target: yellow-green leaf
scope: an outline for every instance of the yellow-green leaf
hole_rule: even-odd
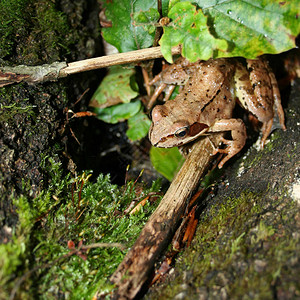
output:
[[[129,139],[133,141],[138,140],[146,136],[149,130],[151,122],[150,120],[145,113],[141,110],[135,115],[129,119],[128,120],[128,129],[126,133]]]
[[[130,79],[134,75],[135,71],[134,69],[126,69],[119,66],[115,66],[110,68],[110,70],[107,76],[103,80],[95,92],[90,102],[90,106],[94,107],[98,107],[102,108],[120,103],[127,103],[134,98],[138,96],[138,93],[131,88]]]
[[[224,51],[227,49],[227,42],[224,40],[216,38],[211,34],[207,25],[207,17],[203,14],[201,10],[197,10],[195,6],[188,2],[179,2],[174,5],[169,12],[168,16],[172,21],[171,23],[164,27],[164,33],[160,41],[161,50],[165,58],[168,62],[172,62],[171,48],[182,44],[182,55],[191,61],[194,62],[200,59],[208,59],[213,56],[213,51],[217,49]]]
[[[152,147],[150,150],[150,159],[155,169],[171,182],[173,178],[179,170],[184,161],[184,159],[177,148],[176,147],[172,148],[160,148]]]

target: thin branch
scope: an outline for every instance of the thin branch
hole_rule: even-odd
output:
[[[133,246],[127,254],[110,279],[118,288],[116,294],[116,298],[121,299],[133,299],[139,291],[148,278],[158,257],[159,257],[173,235],[180,220],[183,215],[188,204],[188,201],[194,189],[198,186],[200,178],[204,175],[212,159],[212,155],[215,149],[214,146],[220,143],[222,134],[217,134],[212,137],[207,137],[195,143],[185,162],[171,184],[163,199],[144,227],[140,235]]]
[[[94,58],[87,59],[75,62],[68,63],[64,62],[55,62],[51,64],[46,64],[39,66],[29,66],[21,65],[13,67],[0,67],[0,87],[11,84],[21,82],[36,83],[48,81],[55,81],[60,78],[77,73],[103,68],[111,66],[132,63],[136,63],[141,61],[155,59],[163,56],[161,52],[161,47],[154,47],[150,48],[133,51]],[[181,51],[179,46],[172,48],[172,55],[179,54]]]

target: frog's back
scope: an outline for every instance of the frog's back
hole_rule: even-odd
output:
[[[224,85],[226,78],[231,78],[234,71],[234,66],[229,62],[225,59],[217,59],[215,60],[211,60],[199,62],[194,74],[188,81],[181,93],[182,100],[188,101],[191,105],[196,102],[202,106],[202,107],[206,105],[210,102],[217,96]]]

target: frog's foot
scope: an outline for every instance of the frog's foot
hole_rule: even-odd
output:
[[[261,149],[262,148],[263,148],[265,144],[267,139],[271,132],[273,123],[273,118],[268,121],[263,123],[262,130]]]
[[[210,127],[209,132],[216,132],[231,131],[232,140],[228,140],[224,138],[221,139],[222,142],[228,146],[224,149],[215,149],[214,154],[218,153],[222,153],[226,154],[226,155],[217,166],[221,169],[225,163],[231,158],[235,155],[244,147],[246,140],[247,135],[246,134],[246,129],[244,123],[239,119],[223,119],[217,121]]]
[[[279,121],[283,130],[286,130],[284,112],[281,103],[281,99],[280,92],[279,90],[277,81],[275,76],[273,72],[269,66],[267,62],[266,65],[266,66],[269,72],[269,76],[271,81],[273,96],[275,106],[279,119]]]

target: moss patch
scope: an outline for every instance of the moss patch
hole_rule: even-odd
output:
[[[27,22],[28,14],[24,12],[26,12],[26,8],[30,1],[26,0],[4,0],[0,2],[0,12],[1,10],[0,19],[0,57],[3,58],[10,54],[14,48],[15,42],[16,37],[24,30],[24,26]]]
[[[15,294],[17,298],[29,298],[56,299],[60,297],[76,299],[91,299],[96,292],[103,293],[113,289],[107,280],[121,261],[128,249],[132,245],[148,217],[153,211],[156,205],[147,204],[138,213],[131,215],[123,213],[133,199],[144,199],[149,193],[159,189],[158,181],[149,189],[130,182],[123,189],[111,184],[108,176],[100,175],[95,183],[88,182],[89,175],[85,173],[75,178],[69,176],[63,177],[61,167],[50,158],[45,158],[44,166],[52,176],[48,189],[41,192],[38,196],[31,200],[24,196],[13,199],[14,206],[16,205],[19,218],[19,223],[9,242],[0,246],[0,283],[2,287],[0,298],[7,299]],[[120,243],[124,245],[124,250],[116,247],[95,247],[68,255],[81,244],[88,245],[99,243]],[[28,190],[31,186],[25,185]]]
[[[7,60],[16,64],[21,64],[32,65],[44,63],[50,63],[54,61],[60,60],[61,56],[67,55],[72,44],[78,42],[78,37],[74,31],[69,27],[67,18],[63,13],[57,10],[53,1],[47,0],[42,0],[33,2],[26,0],[2,0],[0,4],[0,58]]]
[[[287,112],[287,131],[277,130],[273,138],[263,151],[259,152],[255,149],[250,149],[246,157],[225,171],[220,182],[215,184],[214,190],[218,193],[205,201],[208,205],[201,213],[195,238],[190,247],[185,250],[176,263],[173,273],[162,286],[152,289],[146,298],[151,299],[296,299],[300,297],[300,285],[299,281],[300,267],[300,216],[299,201],[293,193],[293,186],[299,182],[299,146],[300,132],[298,127],[299,113],[299,93],[300,87],[299,80],[292,90]],[[257,155],[262,158],[256,160]],[[243,161],[243,168],[239,167]]]
[[[1,180],[0,185],[3,191],[10,195],[12,189],[18,192],[22,189],[22,179],[26,178],[32,186],[31,195],[40,190],[43,185],[40,167],[42,156],[46,156],[52,152],[52,148],[55,144],[54,140],[58,135],[56,129],[64,121],[60,119],[67,100],[65,89],[61,84],[54,84],[44,87],[40,85],[27,87],[22,84],[0,88],[0,119],[1,123],[0,156],[0,172]]]
[[[159,296],[155,294],[150,298],[173,299],[180,294],[180,299],[195,299],[200,296],[213,299],[230,295],[230,298],[239,299],[246,295],[250,298],[257,298],[272,299],[276,288],[278,294],[281,289],[286,291],[286,287],[282,287],[280,283],[283,276],[284,283],[293,294],[299,296],[300,286],[293,278],[297,278],[297,269],[288,268],[289,264],[295,264],[299,263],[297,254],[300,249],[300,237],[298,233],[300,228],[300,216],[296,203],[287,201],[282,205],[282,199],[276,203],[262,206],[262,197],[253,193],[243,193],[239,198],[229,198],[221,204],[217,204],[210,209],[209,215],[202,218],[197,231],[197,235],[191,246],[179,259],[176,266],[180,271],[180,275],[176,272],[168,286],[161,288]],[[285,226],[290,224],[291,219],[296,221],[295,227]]]

